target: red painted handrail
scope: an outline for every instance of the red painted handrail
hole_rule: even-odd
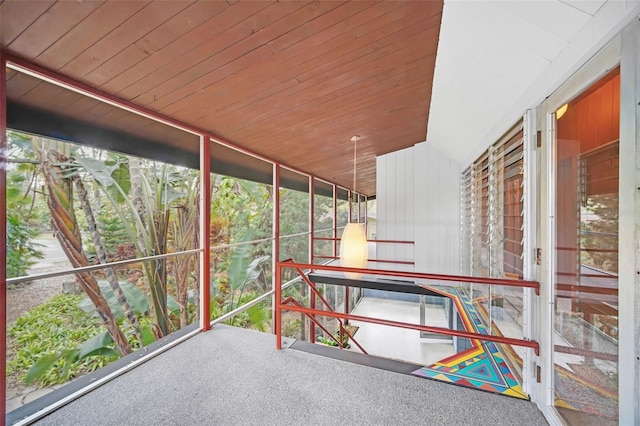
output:
[[[509,338],[501,336],[482,334],[438,327],[415,324],[356,315],[339,313],[295,306],[286,306],[282,305],[282,309],[303,313],[307,315],[313,315],[317,316],[322,315],[335,318],[345,319],[371,323],[376,324],[416,330],[471,339],[490,341],[497,343],[527,347],[533,349],[537,356],[539,353],[539,345],[537,341]]]
[[[323,303],[327,308],[331,312],[335,312],[331,307],[327,300],[318,291],[315,285],[300,268],[296,270],[317,297],[320,298]],[[339,317],[338,319],[340,335],[344,332],[358,347],[363,353],[367,354],[366,350],[356,341],[352,334],[347,331]],[[342,341],[338,343],[342,348]],[[301,308],[305,309],[304,307]]]
[[[352,320],[416,330],[471,339],[489,341],[504,344],[527,347],[533,349],[536,355],[539,355],[539,345],[537,341],[511,338],[500,336],[482,334],[445,328],[422,325],[342,313],[306,308],[297,303],[293,306],[289,304],[289,299],[283,303],[282,298],[282,292],[280,279],[283,269],[288,268],[296,269],[309,285],[310,281],[303,272],[304,269],[310,269],[340,272],[350,272],[366,274],[392,276],[406,278],[412,278],[475,283],[499,285],[526,288],[534,288],[539,295],[539,283],[532,281],[450,275],[367,269],[363,268],[353,268],[324,265],[301,264],[288,260],[276,263],[276,274],[277,278],[275,291],[276,343],[278,349],[282,348],[281,324],[282,310],[288,310],[302,313],[309,317],[320,316],[326,316],[347,321]]]
[[[515,279],[497,278],[480,277],[456,275],[421,273],[405,271],[383,270],[377,269],[355,268],[327,265],[317,265],[303,264],[285,260],[277,264],[278,268],[294,268],[320,270],[339,272],[350,272],[364,274],[394,276],[394,277],[409,278],[455,282],[463,282],[479,284],[498,285],[510,287],[529,288],[533,288],[538,296],[540,287],[538,281],[532,281]]]

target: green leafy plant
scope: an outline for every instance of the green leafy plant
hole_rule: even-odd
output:
[[[245,311],[236,315],[232,319],[228,321],[228,324],[244,328],[254,329],[262,332],[266,332],[269,326],[271,317],[270,307],[267,302],[263,302],[249,308]],[[238,307],[250,302],[258,296],[254,292],[250,292],[243,295],[241,299],[238,302]]]
[[[42,259],[43,255],[38,249],[41,245],[33,241],[37,235],[37,231],[24,222],[18,215],[7,213],[7,230],[6,234],[7,242],[7,256],[6,263],[7,269],[6,273],[8,278],[23,276],[27,275],[28,269],[35,263],[35,259]]]
[[[343,331],[342,336],[339,329],[334,332],[335,340],[321,335],[317,337],[318,342],[322,343],[326,345],[335,347],[339,346],[346,349],[350,348],[349,337],[347,333]],[[341,342],[341,346],[339,343],[337,342]]]
[[[23,314],[8,330],[8,335],[16,349],[16,354],[7,362],[7,374],[16,376],[30,384],[36,380],[43,386],[62,383],[97,369],[111,362],[117,355],[112,346],[108,349],[94,350],[97,342],[101,341],[103,349],[107,347],[105,342],[111,338],[104,330],[99,321],[83,311],[77,306],[82,296],[70,295],[57,295],[47,302]],[[76,348],[72,357],[69,348]]]
[[[33,190],[36,180],[35,165],[31,159],[21,159],[14,158],[10,159],[18,165],[8,170],[6,183],[7,219],[6,227],[7,277],[11,278],[26,275],[29,268],[35,263],[35,259],[42,259],[42,253],[38,250],[41,245],[34,242],[39,232],[40,212],[36,207],[36,198]],[[13,156],[17,153],[21,156],[25,156],[25,149],[30,140],[10,131],[8,137],[8,150]]]
[[[217,287],[212,286],[212,316],[215,318],[232,311],[256,298],[263,292],[266,279],[263,265],[271,258],[267,256],[260,256],[252,260],[249,252],[250,246],[240,246],[233,251],[227,273],[219,277]],[[249,328],[253,328],[264,331],[270,318],[270,310],[266,303],[261,303],[252,307],[243,313],[229,320],[229,324]]]
[[[61,344],[53,346],[47,351],[46,345],[34,355],[41,354],[30,367],[24,379],[27,385],[38,379],[43,385],[63,382],[74,377],[78,366],[88,365],[97,367],[81,370],[83,375],[116,359],[120,356],[109,333],[104,331],[83,340],[66,341],[66,345]],[[132,308],[139,317],[141,326],[142,344],[146,345],[154,341],[150,320],[143,315],[149,311],[149,303],[143,292],[137,286],[123,281],[120,285]],[[74,308],[66,307],[68,312],[72,312],[80,318],[83,313],[86,318],[95,317],[94,328],[99,324],[97,312],[92,302],[88,297],[73,296]],[[120,325],[124,322],[125,316],[117,297],[107,281],[98,281],[99,286]],[[134,348],[139,342],[132,329],[124,329],[129,342]],[[172,301],[169,306],[177,311],[178,307],[176,302]],[[30,315],[39,308],[29,311]],[[97,365],[93,360],[98,359]]]

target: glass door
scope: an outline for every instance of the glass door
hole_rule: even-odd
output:
[[[620,114],[620,69],[616,67],[577,96],[559,108],[555,114],[555,226],[552,280],[553,290],[552,334],[553,360],[552,382],[554,407],[568,424],[618,424],[618,203],[619,195],[618,174]]]

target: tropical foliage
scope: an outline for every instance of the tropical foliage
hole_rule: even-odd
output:
[[[53,232],[71,264],[76,268],[122,260],[172,254],[199,247],[199,175],[197,171],[97,149],[15,133],[10,159],[16,164],[9,172],[8,192],[15,208],[17,221],[8,220],[11,245],[7,256],[24,267],[13,275],[26,275],[28,265],[39,256],[32,229]],[[11,353],[18,353],[25,347],[30,356],[16,355],[10,362],[19,359],[20,368],[12,367],[25,380],[48,384],[70,379],[144,346],[197,320],[200,300],[198,254],[186,254],[147,260],[75,274],[76,281],[85,294],[81,301],[65,296],[63,310],[57,300],[47,312],[47,316],[60,309],[60,319],[65,325],[84,317],[87,330],[51,344],[33,346],[36,335],[30,332],[34,318],[46,315],[40,310],[33,310],[12,325]],[[227,314],[271,289],[271,250],[273,190],[271,186],[218,175],[211,175],[212,194],[210,243],[213,248],[210,261],[212,298],[211,311],[213,318]],[[270,302],[261,302],[228,320],[230,324],[266,331],[270,325]],[[48,321],[59,325],[37,333],[56,333],[60,323]],[[237,245],[248,240],[264,240],[250,245]],[[231,248],[217,249],[224,244],[232,244]],[[39,339],[48,343],[46,336]]]
[[[618,217],[619,203],[618,196],[613,194],[606,194],[602,195],[593,195],[588,198],[582,212],[583,218],[581,225],[581,254],[583,263],[613,273],[618,273]]]
[[[47,302],[22,315],[17,321],[8,328],[8,337],[17,351],[7,364],[7,376],[16,376],[21,380],[32,379],[27,375],[35,364],[44,358],[51,360],[54,354],[60,354],[85,342],[100,334],[99,319],[95,319],[77,306],[82,297],[73,295],[57,295]],[[51,363],[54,368],[49,368],[39,376],[39,380],[42,385],[49,385],[61,383],[78,376],[92,371],[105,365],[117,355],[112,352],[89,358],[85,357],[81,362],[71,362],[67,359],[59,356]]]
[[[36,260],[42,257],[39,246],[34,240],[43,224],[44,218],[44,211],[43,198],[34,189],[39,183],[35,159],[28,155],[31,142],[27,136],[9,131],[7,139],[8,152],[10,159],[9,171],[6,183],[7,217],[6,233],[7,241],[7,278],[26,276],[28,270]]]

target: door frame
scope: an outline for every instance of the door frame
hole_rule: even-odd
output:
[[[539,200],[538,206],[539,226],[538,233],[540,256],[537,274],[541,284],[537,324],[539,332],[541,350],[537,365],[541,368],[540,382],[535,393],[535,401],[547,419],[552,424],[565,424],[554,405],[554,346],[553,342],[554,330],[555,295],[554,277],[556,265],[555,252],[556,224],[556,186],[557,180],[556,159],[556,122],[555,113],[560,107],[580,94],[607,73],[621,63],[621,37],[619,33],[538,107],[541,144],[539,151],[540,159],[540,172],[538,176]],[[620,318],[625,314],[621,309]],[[623,395],[619,388],[621,400]]]

